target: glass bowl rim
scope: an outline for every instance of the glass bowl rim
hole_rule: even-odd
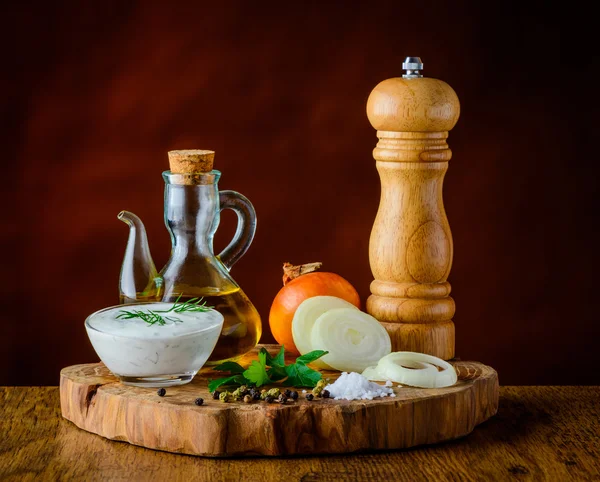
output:
[[[111,310],[119,308],[120,309],[125,309],[129,306],[149,305],[158,304],[172,304],[168,302],[156,301],[145,301],[143,302],[122,304],[106,307],[96,311],[87,316],[84,323],[85,328],[98,333],[125,339],[131,339],[152,340],[152,338],[137,336],[129,336],[112,333],[98,329],[90,324],[90,319],[96,315]],[[218,314],[220,318],[220,322],[191,332],[172,335],[171,338],[180,338],[190,336],[194,336],[209,331],[216,330],[218,327],[219,333],[222,328],[224,323],[224,318],[222,314],[213,308],[209,309]]]

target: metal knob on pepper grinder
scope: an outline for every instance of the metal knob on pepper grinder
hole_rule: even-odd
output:
[[[369,257],[374,280],[371,284],[371,294],[367,302],[367,311],[381,322],[391,337],[393,351],[413,351],[426,353],[445,359],[454,358],[455,332],[454,324],[455,302],[450,296],[451,287],[447,280],[452,265],[453,245],[450,228],[443,205],[442,190],[443,180],[452,154],[445,140],[459,118],[460,109],[458,97],[452,88],[443,81],[422,76],[423,63],[419,57],[407,57],[403,65],[405,72],[402,77],[390,78],[378,84],[370,94],[367,104],[367,115],[372,126],[376,129],[379,141],[373,153],[381,181],[381,200],[370,238]]]

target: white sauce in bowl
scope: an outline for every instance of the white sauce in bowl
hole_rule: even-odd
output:
[[[172,307],[174,303],[143,303],[117,306],[98,311],[89,316],[85,324],[87,333],[94,348],[100,358],[115,375],[123,377],[171,377],[181,375],[194,375],[204,364],[214,349],[223,325],[223,316],[217,311],[177,313],[161,313],[162,317],[176,318],[182,321],[176,322],[165,318],[166,325],[151,325],[139,318],[117,319],[122,310],[165,311]]]

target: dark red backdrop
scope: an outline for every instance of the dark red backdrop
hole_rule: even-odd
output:
[[[498,369],[502,384],[561,384],[600,383],[595,367],[599,325],[592,304],[595,298],[595,224],[597,181],[591,168],[595,160],[581,151],[591,144],[591,124],[562,122],[575,114],[586,116],[580,103],[561,104],[560,98],[569,80],[555,74],[560,51],[559,31],[547,24],[542,8],[521,9],[498,4],[445,2],[309,3],[268,8],[253,2],[238,2],[222,8],[193,1],[189,7],[167,6],[167,2],[103,2],[3,6],[1,130],[4,163],[2,245],[2,349],[0,353],[0,384],[57,384],[60,367],[97,360],[82,328],[86,314],[117,301],[117,280],[128,231],[115,217],[122,208],[134,211],[145,221],[157,266],[165,263],[171,246],[162,222],[162,170],[167,169],[167,150],[178,148],[203,148],[216,150],[216,167],[223,171],[221,187],[238,190],[254,201],[259,221],[254,246],[231,272],[262,313],[269,342],[267,319],[270,302],[280,286],[280,263],[320,261],[352,282],[365,300],[371,278],[368,262],[368,238],[379,200],[379,182],[371,152],[377,139],[365,116],[365,102],[372,88],[382,79],[400,75],[404,55],[421,55],[428,75],[452,84],[462,103],[462,115],[449,140],[454,156],[445,182],[445,202],[456,245],[451,281],[456,302],[457,356],[483,361]],[[217,244],[222,247],[233,231],[233,215],[226,214]],[[585,80],[568,95],[585,97]],[[577,63],[578,75],[585,77],[586,63]]]

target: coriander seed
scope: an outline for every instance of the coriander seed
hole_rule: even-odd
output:
[[[243,401],[246,403],[251,403],[253,399],[254,398],[250,395],[248,394],[244,396]]]
[[[318,381],[315,387],[314,387],[312,391],[313,395],[320,396],[320,395],[326,384],[326,382],[322,379]]]
[[[278,388],[272,388],[267,391],[267,395],[271,396],[274,398],[275,398],[279,397],[280,393],[280,389]]]

